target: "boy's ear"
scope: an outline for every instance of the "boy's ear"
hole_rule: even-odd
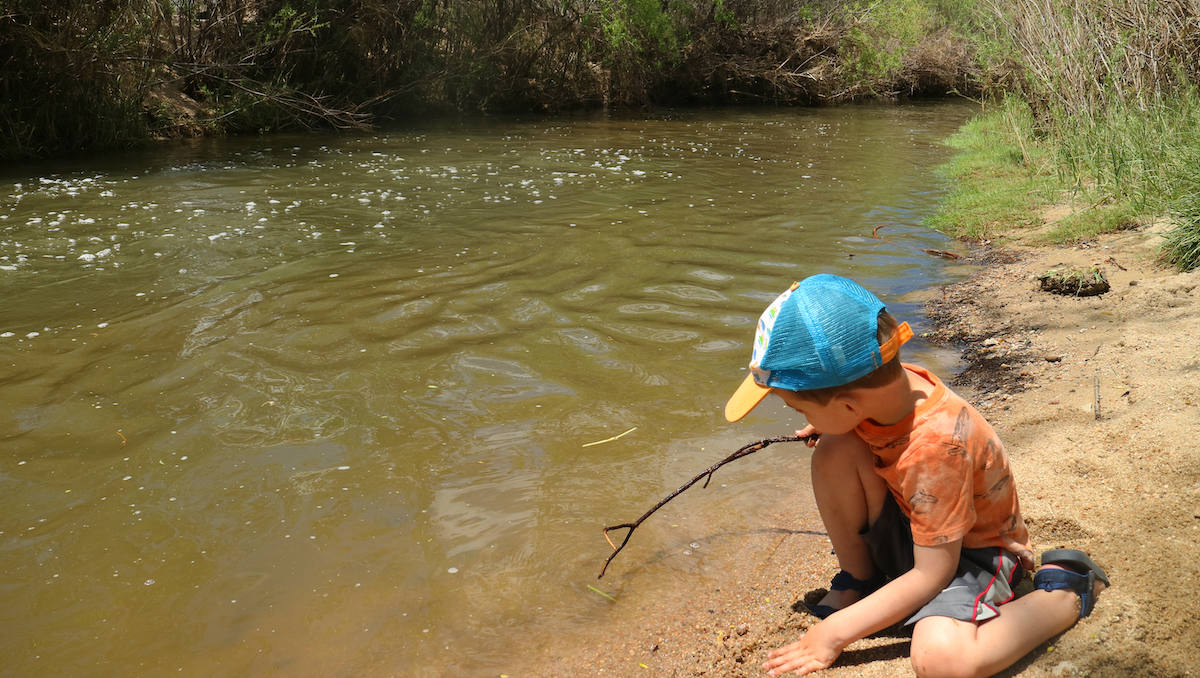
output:
[[[864,417],[864,404],[858,396],[856,391],[846,391],[833,396],[830,404],[838,407],[845,408],[857,416]]]

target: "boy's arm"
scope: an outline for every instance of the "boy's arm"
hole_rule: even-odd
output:
[[[956,572],[961,550],[961,539],[935,547],[914,546],[914,568],[860,601],[831,615],[813,627],[796,642],[771,652],[763,666],[772,677],[789,671],[804,674],[829,667],[847,645],[898,622],[909,616],[930,601],[948,585]]]

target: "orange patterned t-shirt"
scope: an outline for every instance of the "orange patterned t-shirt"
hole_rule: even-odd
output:
[[[1017,555],[1027,570],[1034,568],[1028,532],[1021,515],[1015,484],[1005,449],[989,423],[977,410],[943,384],[937,377],[922,368],[905,364],[904,368],[934,385],[934,392],[903,421],[884,427],[864,420],[855,431],[874,451],[876,471],[885,481],[910,521],[915,545],[935,546],[962,538],[964,548],[1002,547]]]

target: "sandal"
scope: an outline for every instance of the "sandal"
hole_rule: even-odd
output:
[[[1071,569],[1041,569],[1034,576],[1035,588],[1047,591],[1070,589],[1080,596],[1080,619],[1089,616],[1095,605],[1094,583],[1097,579],[1109,587],[1110,583],[1104,571],[1083,551],[1072,549],[1058,549],[1045,552],[1042,556],[1042,564],[1057,564]]]
[[[831,579],[830,591],[854,590],[862,594],[860,600],[881,587],[885,581],[882,575],[878,570],[869,580],[858,580],[846,571],[841,570]],[[829,605],[807,605],[808,612],[821,619],[824,619],[843,608],[835,608]]]

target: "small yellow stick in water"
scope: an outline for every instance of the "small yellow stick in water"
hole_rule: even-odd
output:
[[[593,442],[582,445],[582,447],[587,447],[604,443],[610,442],[618,439],[638,429],[634,427],[622,433],[612,437],[606,439]]]
[[[117,431],[117,433],[122,439],[122,448],[126,446],[127,442],[127,438],[119,431]]]
[[[588,584],[588,588],[601,595],[613,601],[614,602],[618,601],[612,596],[604,592],[593,586],[589,585]]]

